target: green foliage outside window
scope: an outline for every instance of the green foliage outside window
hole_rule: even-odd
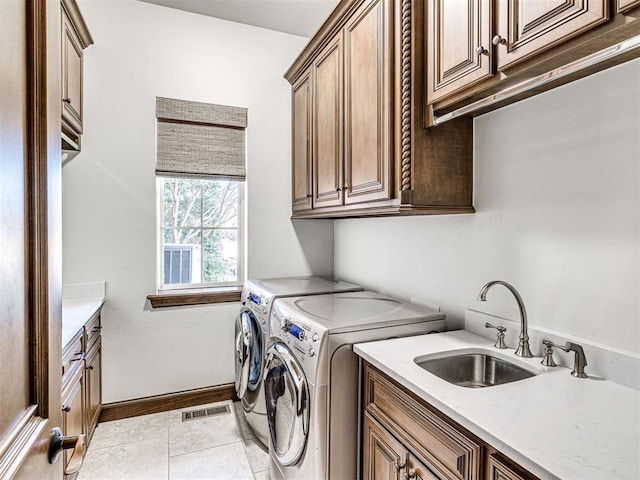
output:
[[[163,245],[180,246],[193,249],[196,264],[193,268],[195,273],[191,278],[191,283],[229,283],[239,281],[238,272],[239,247],[238,230],[239,187],[237,182],[222,180],[210,180],[175,178],[163,179]],[[165,283],[171,283],[165,276]]]

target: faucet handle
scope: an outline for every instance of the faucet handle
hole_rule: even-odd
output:
[[[541,364],[548,367],[556,367],[557,365],[553,358],[553,347],[559,348],[566,351],[564,346],[557,345],[552,342],[548,340],[542,340],[542,344],[545,346],[543,358]]]
[[[495,344],[495,348],[502,349],[506,349],[507,347],[504,340],[506,329],[505,327],[501,326],[497,326],[487,322],[486,324],[485,322],[485,328],[492,328],[497,330],[498,331],[497,335],[497,339]]]

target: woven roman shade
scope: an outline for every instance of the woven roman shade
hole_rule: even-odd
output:
[[[237,180],[244,180],[246,176],[245,147],[245,131],[247,123],[247,108],[211,104],[166,98],[156,96],[157,138],[157,152],[156,175],[168,177],[210,177]]]

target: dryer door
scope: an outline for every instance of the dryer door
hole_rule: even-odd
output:
[[[237,318],[235,326],[235,387],[238,398],[242,399],[246,396],[256,396],[249,394],[259,390],[262,372],[263,350],[262,332],[258,321],[254,314],[247,308],[243,308]]]
[[[308,383],[301,366],[287,346],[280,342],[275,342],[268,348],[265,370],[265,396],[270,435],[275,455],[280,464],[286,466],[296,464],[302,456],[306,445],[309,428],[310,411],[309,406],[309,390]]]

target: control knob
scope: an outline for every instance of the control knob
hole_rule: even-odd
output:
[[[316,353],[313,347],[309,347],[308,351],[309,357],[314,357]]]

